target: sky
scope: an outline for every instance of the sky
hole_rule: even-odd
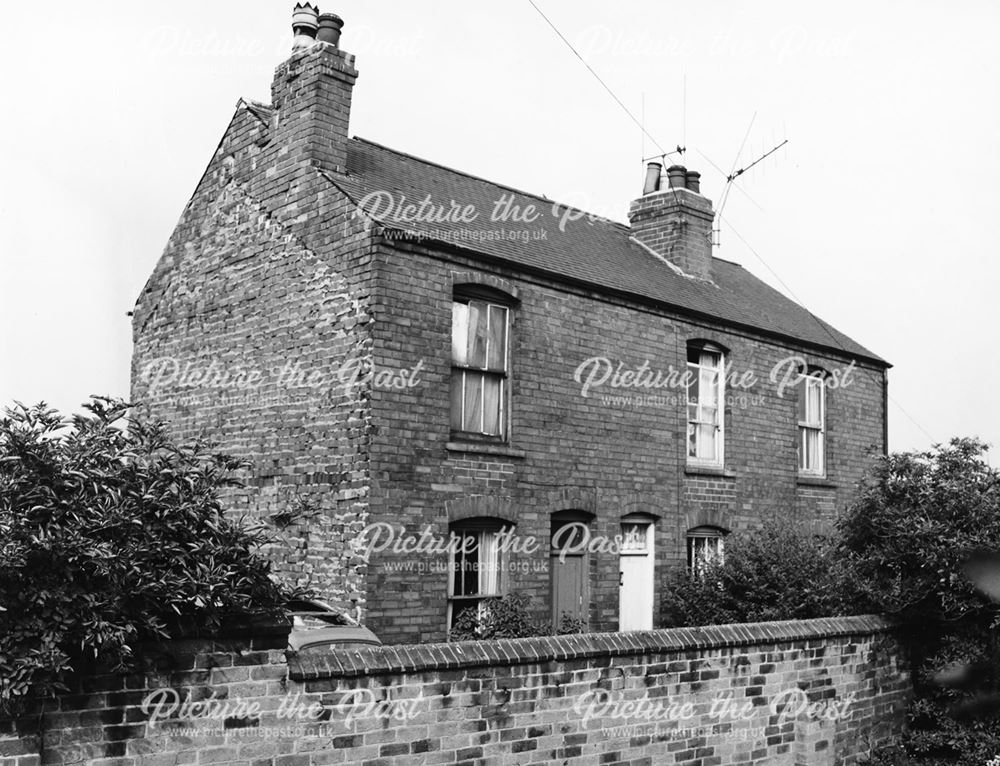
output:
[[[740,177],[728,193],[716,255],[742,265],[893,364],[890,374],[890,450],[923,449],[956,436],[978,436],[1000,448],[1000,416],[991,387],[1000,379],[998,346],[997,179],[1000,174],[1000,57],[995,40],[1000,7],[987,2],[843,2],[839,3],[540,0],[534,1],[663,149],[656,148],[527,0],[504,2],[342,0],[320,9],[345,18],[342,47],[358,57],[350,133],[433,161],[625,221],[628,202],[642,192],[643,158],[683,144],[685,165],[702,173],[702,191],[719,205],[728,175],[786,139],[787,145]],[[92,394],[128,396],[132,307],[242,96],[267,102],[274,67],[290,54],[292,2],[268,0],[150,3],[54,1],[46,4],[44,24],[31,4],[6,4],[0,14],[0,62],[5,73],[3,182],[0,186],[0,404],[44,401],[72,413]]]

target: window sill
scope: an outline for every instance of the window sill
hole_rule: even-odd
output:
[[[709,476],[727,478],[736,478],[736,473],[732,469],[716,466],[705,466],[689,464],[685,466],[685,474],[691,476]]]
[[[450,441],[444,446],[450,452],[482,454],[503,457],[522,459],[526,456],[525,450],[515,448],[505,444],[501,444],[480,442]]]
[[[837,489],[837,484],[831,481],[827,477],[804,475],[797,475],[797,484],[801,486],[809,486],[830,488]]]

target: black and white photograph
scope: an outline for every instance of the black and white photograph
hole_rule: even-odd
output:
[[[996,245],[1000,165],[1000,10],[984,1],[843,4],[522,0],[507,3],[226,0],[148,4],[58,1],[2,8],[6,167],[0,189],[0,766],[1000,766],[1000,421]]]

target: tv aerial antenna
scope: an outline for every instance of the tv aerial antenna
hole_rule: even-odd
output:
[[[730,172],[726,178],[726,183],[721,198],[719,208],[716,214],[716,220],[720,225],[713,229],[713,245],[721,247],[721,224],[722,214],[728,201],[729,195],[734,182],[745,173],[788,144],[789,140],[786,138],[768,150],[764,152],[751,162],[744,166],[736,169],[757,115],[756,111],[749,124]]]

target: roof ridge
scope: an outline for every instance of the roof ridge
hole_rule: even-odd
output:
[[[555,204],[573,211],[579,212],[622,229],[627,232],[631,232],[631,227],[623,223],[574,206],[505,184],[470,173],[406,152],[354,135],[352,139],[407,158],[468,178],[485,183],[550,204]]]

